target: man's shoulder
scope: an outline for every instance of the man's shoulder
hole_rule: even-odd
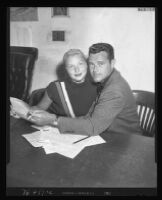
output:
[[[103,91],[103,95],[106,96],[111,96],[109,95],[114,96],[123,97],[129,95],[130,95],[131,91],[131,89],[127,81],[121,76],[119,72],[118,72],[115,77],[112,77],[111,81],[109,83],[105,84]]]
[[[110,81],[108,81],[105,85],[105,89],[112,89],[120,92],[120,90],[125,89],[130,89],[130,87],[127,81],[121,74],[118,70],[114,69],[114,71],[113,76],[112,76]]]
[[[102,92],[101,95],[101,97],[106,98],[111,98],[124,97],[124,94],[122,89],[116,85],[114,85],[110,87],[110,86],[105,87]]]

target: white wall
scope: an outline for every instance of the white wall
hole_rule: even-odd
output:
[[[87,56],[89,46],[98,42],[106,42],[112,44],[115,50],[116,63],[116,67],[126,79],[129,83],[132,89],[138,89],[151,91],[155,91],[155,33],[155,11],[140,11],[136,8],[92,8],[69,8],[69,17],[51,17],[51,8],[46,8],[40,7],[38,9],[39,21],[33,22],[10,22],[10,38],[11,45],[32,46],[39,48],[39,56],[35,68],[32,87],[31,91],[38,88],[46,87],[48,83],[56,79],[55,68],[58,62],[60,62],[64,53],[70,48],[80,48]],[[51,30],[66,30],[66,42],[51,42]]]

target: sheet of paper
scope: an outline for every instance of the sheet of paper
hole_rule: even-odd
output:
[[[18,116],[22,118],[27,119],[27,114],[29,110],[29,105],[23,101],[17,98],[11,97],[10,96],[10,101],[13,108],[13,109]]]
[[[70,158],[73,158],[77,156],[85,147],[98,144],[105,143],[105,139],[104,141],[100,136],[91,136],[93,137],[86,138],[86,139],[74,144],[61,144],[56,142],[52,143],[52,142],[49,144],[44,144],[43,147],[46,153],[47,154],[54,153],[58,153]]]
[[[86,138],[88,136],[69,134],[60,134],[57,128],[51,128],[49,129],[42,129],[39,131],[34,132],[30,134],[26,134],[22,135],[25,139],[26,138],[29,143],[35,147],[43,147],[45,151],[46,154],[54,153],[58,153],[67,157],[72,158],[76,157],[85,147],[98,144],[105,143],[105,139],[104,141],[100,136],[93,136]],[[84,139],[76,143],[73,143],[81,139]]]
[[[58,153],[62,155],[73,159],[75,157],[85,148],[82,146],[76,146],[72,145],[58,144],[54,145],[50,144],[45,144],[47,145],[43,145],[43,147],[45,151],[46,154],[54,153]]]
[[[53,142],[61,144],[72,144],[77,141],[86,137],[88,136],[81,135],[67,134],[56,134],[58,133],[54,131],[56,130],[50,129],[52,130],[41,130],[42,134],[41,135],[41,140],[45,140],[47,139],[51,141],[51,143]]]
[[[51,144],[55,145],[62,144],[66,145],[69,144],[73,144],[74,142],[79,140],[87,136],[78,135],[66,134],[60,134],[59,130],[56,128],[52,127],[50,128],[44,128],[39,131],[34,132],[30,134],[23,134],[22,136],[26,138],[34,147],[38,147],[42,146],[42,145],[50,142]]]
[[[24,134],[22,135],[32,146],[37,147],[41,147],[44,145],[42,144],[47,144],[51,142],[47,139],[42,140],[41,137],[42,133],[39,131],[37,131],[31,134]]]
[[[70,144],[74,142],[87,137],[87,136],[82,135],[68,134],[61,134],[58,128],[49,126],[48,125],[44,126],[31,125],[31,127],[35,128],[41,131],[44,131],[41,133],[45,133],[41,136],[45,138],[44,139],[48,138],[53,141],[53,140],[58,142],[67,144],[67,143],[69,144],[70,142]],[[60,136],[56,136],[56,134],[58,135]]]

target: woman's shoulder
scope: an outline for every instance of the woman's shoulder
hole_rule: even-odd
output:
[[[63,82],[60,80],[55,80],[51,82],[47,85],[51,85],[55,86],[57,82],[58,83]]]
[[[59,80],[55,80],[51,82],[50,82],[47,87],[47,90],[51,89],[55,89],[56,87],[56,83],[61,82]]]

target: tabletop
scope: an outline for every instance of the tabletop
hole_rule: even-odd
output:
[[[156,188],[157,184],[157,165],[155,161],[155,143],[154,138],[138,135],[133,133],[127,134],[112,133],[106,132],[100,135],[106,140],[106,143],[91,146],[84,148],[73,160],[57,153],[45,154],[43,148],[36,148],[31,145],[20,135],[37,131],[31,125],[30,123],[22,119],[17,119],[11,118],[10,123],[10,161],[7,166],[6,177],[7,187],[95,187],[100,188],[105,187],[107,188],[112,187],[114,188],[119,187],[135,188],[133,187],[144,188]]]

